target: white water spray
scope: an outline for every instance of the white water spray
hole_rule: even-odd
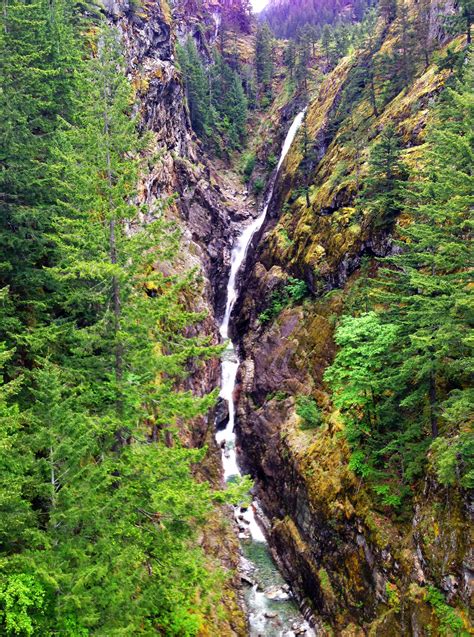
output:
[[[231,269],[227,289],[227,299],[225,313],[220,328],[220,333],[223,339],[227,339],[229,326],[230,317],[237,298],[238,291],[236,285],[237,277],[247,254],[248,248],[254,236],[261,228],[265,220],[272,197],[280,169],[299,129],[303,121],[305,115],[306,109],[296,116],[287,134],[273,179],[272,184],[267,197],[262,212],[243,232],[238,238],[233,248],[231,258]]]

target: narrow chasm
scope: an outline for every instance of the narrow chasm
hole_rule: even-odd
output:
[[[255,498],[248,507],[235,507],[234,514],[241,543],[241,578],[245,588],[245,597],[251,636],[265,635],[269,637],[290,637],[294,635],[315,636],[315,632],[303,612],[299,610],[293,592],[280,573],[267,542],[265,531],[266,522],[258,502]],[[224,478],[227,483],[231,482],[241,477],[240,461],[245,462],[236,443],[235,423],[235,395],[238,390],[237,379],[240,362],[233,329],[232,314],[242,283],[239,276],[245,268],[245,264],[252,241],[263,227],[269,210],[280,169],[303,120],[305,111],[301,111],[295,118],[286,137],[277,166],[271,178],[260,214],[237,237],[232,248],[230,272],[227,287],[225,311],[220,324],[220,335],[227,345],[222,358],[222,373],[219,414],[217,420],[216,441],[221,449]]]

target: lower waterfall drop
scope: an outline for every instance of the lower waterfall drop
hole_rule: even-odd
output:
[[[251,637],[293,637],[297,635],[315,637],[315,633],[306,620],[302,616],[294,600],[290,589],[279,572],[271,556],[263,530],[258,521],[259,515],[258,503],[254,501],[247,509],[235,508],[236,521],[239,527],[242,551],[242,569],[248,576],[248,587],[246,597],[249,619]],[[237,279],[240,270],[245,260],[250,243],[265,221],[280,168],[303,121],[305,110],[296,116],[285,140],[277,167],[262,212],[239,236],[232,250],[230,275],[227,288],[227,299],[224,317],[220,326],[221,337],[225,340],[229,339],[229,324],[232,311],[238,296]],[[227,426],[216,434],[216,440],[222,451],[222,458],[225,480],[230,481],[241,474],[237,461],[236,447],[234,391],[239,364],[239,360],[234,343],[230,339],[222,358],[222,367],[221,398],[227,402],[229,415]]]

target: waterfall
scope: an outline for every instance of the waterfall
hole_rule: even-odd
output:
[[[257,520],[258,504],[255,500],[248,508],[235,510],[236,520],[241,530],[239,536],[243,542],[248,541],[254,546],[249,548],[250,558],[245,560],[247,566],[258,571],[257,559],[262,568],[265,567],[267,589],[262,593],[255,584],[247,597],[251,635],[280,636],[289,637],[296,634],[314,635],[313,631],[298,613],[297,608],[290,600],[291,596],[269,554],[264,533]],[[238,296],[237,279],[254,236],[261,228],[267,215],[281,167],[305,116],[306,109],[296,116],[285,139],[278,164],[272,178],[261,214],[247,227],[237,239],[232,249],[230,274],[227,289],[227,298],[224,316],[220,326],[220,334],[225,341],[229,338],[229,327],[232,311]],[[235,444],[235,405],[233,396],[239,365],[239,361],[234,343],[230,339],[222,359],[221,398],[228,403],[229,417],[226,428],[216,434],[217,443],[221,448],[225,481],[229,481],[241,475],[238,465]]]
[[[243,232],[238,238],[233,248],[231,258],[231,268],[230,275],[227,287],[227,299],[224,317],[221,324],[220,329],[221,336],[226,340],[228,337],[229,324],[231,313],[237,299],[238,291],[236,285],[237,278],[241,267],[245,260],[249,246],[255,234],[259,231],[263,224],[267,215],[268,209],[272,199],[279,172],[286,156],[303,121],[305,115],[306,109],[296,116],[288,132],[282,148],[281,155],[270,186],[262,212]]]

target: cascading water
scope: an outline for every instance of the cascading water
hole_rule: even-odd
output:
[[[245,571],[249,573],[249,582],[254,581],[254,585],[248,588],[246,597],[249,614],[250,631],[251,637],[289,637],[297,635],[315,636],[314,632],[300,614],[289,589],[271,558],[263,531],[257,520],[258,504],[255,500],[247,509],[236,508],[235,515],[240,531],[239,536],[242,542],[243,560]],[[229,338],[229,325],[232,311],[238,296],[237,278],[252,239],[262,226],[267,214],[280,168],[303,121],[305,110],[297,115],[286,137],[281,154],[262,212],[243,232],[238,238],[232,250],[230,275],[227,288],[227,299],[224,317],[220,326],[220,334],[225,341]],[[239,361],[234,344],[230,339],[222,360],[222,373],[221,398],[228,403],[229,419],[225,429],[217,432],[216,439],[222,450],[223,467],[225,480],[230,481],[241,475],[238,465],[235,444],[235,406],[233,397]]]

